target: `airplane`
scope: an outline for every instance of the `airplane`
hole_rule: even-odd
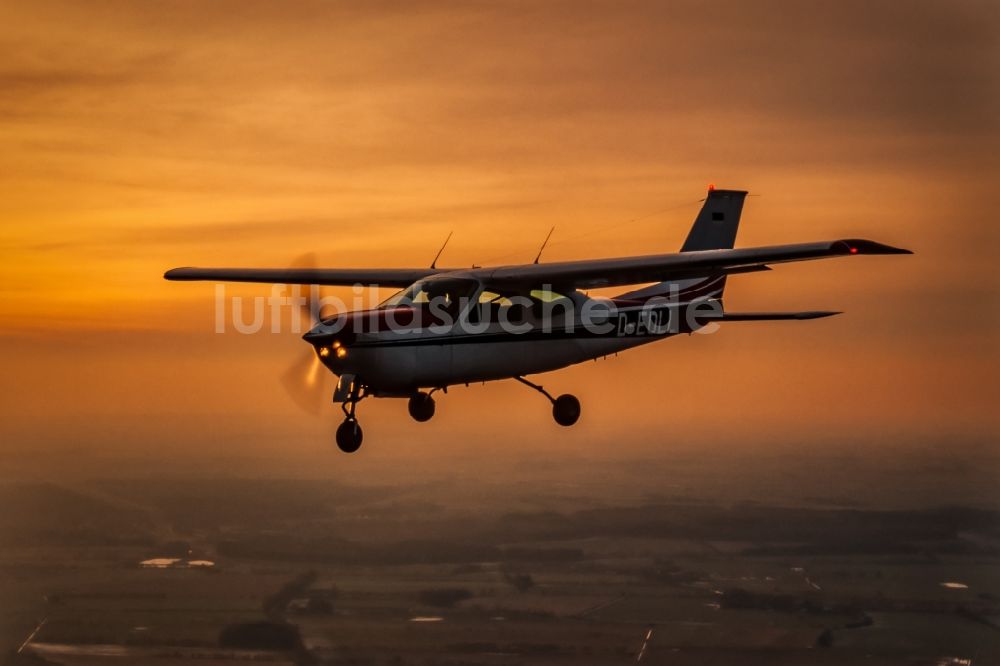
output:
[[[774,264],[842,256],[912,254],[907,250],[860,238],[733,249],[747,191],[711,187],[679,252],[628,257],[540,263],[538,256],[532,264],[461,268],[436,268],[437,256],[429,268],[175,268],[164,273],[167,280],[266,283],[292,285],[368,286],[400,290],[376,307],[321,316],[303,337],[313,348],[311,354],[339,379],[332,401],[340,404],[345,418],[336,431],[336,445],[347,454],[359,450],[364,437],[356,413],[358,403],[369,397],[407,398],[410,417],[421,423],[435,416],[434,393],[456,385],[512,379],[538,391],[550,401],[554,420],[561,426],[575,425],[581,414],[580,400],[568,393],[556,397],[525,376],[552,371],[678,335],[703,332],[715,324],[735,321],[808,320],[840,314],[828,311],[786,312],[727,312],[722,303],[728,276],[767,270]],[[585,290],[629,286],[634,287],[612,298],[590,297]]]

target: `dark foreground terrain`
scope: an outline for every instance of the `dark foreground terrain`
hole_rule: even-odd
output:
[[[822,664],[925,665],[1000,664],[1000,512],[976,481],[995,477],[995,466],[969,470],[926,465],[863,475],[848,459],[805,464],[776,459],[756,467],[733,465],[722,479],[695,456],[685,460],[506,464],[487,470],[457,467],[444,474],[348,483],[319,479],[280,480],[242,477],[129,476],[82,481],[11,480],[1,485],[0,616],[4,657],[9,664],[217,664],[251,660],[279,664],[618,664],[635,662],[691,665]],[[873,488],[891,478],[898,489]]]

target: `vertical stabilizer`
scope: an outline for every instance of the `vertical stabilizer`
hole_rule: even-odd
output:
[[[730,249],[734,246],[743,205],[747,192],[738,190],[719,190],[711,188],[697,217],[681,249],[682,252],[719,249]]]
[[[703,205],[682,247],[680,252],[726,249],[732,249],[734,246],[743,205],[747,192],[739,190],[718,190],[711,186]],[[690,301],[696,299],[721,299],[726,283],[726,274],[720,274],[690,279],[667,281],[622,294],[618,298],[636,300],[667,297],[674,297],[682,301]]]

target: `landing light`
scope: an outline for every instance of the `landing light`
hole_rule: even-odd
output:
[[[324,358],[328,356],[329,356],[330,351],[329,349],[325,347],[321,347],[318,352],[320,356]]]
[[[333,348],[338,348],[342,346],[342,344],[339,340],[335,340],[332,345]]]
[[[344,347],[340,346],[339,345],[336,349],[336,354],[337,358],[342,358],[346,357],[347,353],[347,351]]]

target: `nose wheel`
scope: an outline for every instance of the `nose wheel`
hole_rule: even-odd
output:
[[[354,453],[359,449],[363,441],[363,432],[356,419],[349,418],[342,423],[337,429],[336,434],[336,442],[339,449],[346,453]]]
[[[570,394],[563,394],[555,398],[540,385],[535,384],[519,376],[515,376],[514,379],[531,388],[543,394],[552,404],[552,412],[554,420],[560,425],[566,427],[574,425],[578,420],[581,414],[581,405],[578,399],[574,396]]]
[[[341,405],[346,418],[336,431],[336,442],[339,449],[345,453],[354,453],[359,449],[363,441],[363,431],[357,420],[356,413],[357,405],[367,394],[363,392],[363,388],[360,383],[354,383],[347,398]]]

